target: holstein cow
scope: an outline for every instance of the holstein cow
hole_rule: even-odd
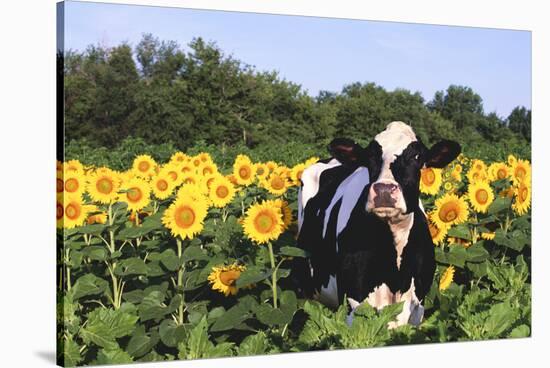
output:
[[[390,304],[404,301],[403,310],[389,327],[410,323],[416,325],[422,321],[424,309],[421,302],[431,287],[435,270],[434,245],[431,238],[425,214],[419,200],[420,170],[424,167],[443,168],[459,155],[461,149],[459,143],[443,140],[428,149],[415,134],[410,126],[402,122],[392,122],[364,148],[350,140],[340,138],[333,140],[329,146],[331,158],[317,162],[304,171],[301,178],[302,184],[299,195],[299,228],[298,245],[310,253],[309,260],[298,261],[294,271],[303,291],[329,306],[337,307],[346,295],[353,310],[363,301],[378,309]]]

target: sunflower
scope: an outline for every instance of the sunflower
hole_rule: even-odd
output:
[[[278,166],[279,165],[275,162],[273,161],[269,161],[265,163],[265,164],[269,171],[270,172],[274,171]]]
[[[209,283],[212,284],[212,290],[217,290],[222,293],[226,296],[233,295],[237,294],[238,290],[235,284],[236,280],[238,280],[241,274],[246,268],[245,266],[233,264],[228,266],[219,266],[213,267],[211,272],[208,277]]]
[[[277,239],[282,232],[284,224],[282,218],[281,210],[271,202],[269,201],[260,204],[256,204],[252,206],[247,210],[245,218],[243,222],[243,226],[245,234],[248,238],[258,243],[266,243],[269,241]]]
[[[201,179],[198,175],[192,172],[187,172],[182,174],[181,181],[182,184],[193,184],[197,185],[200,183]]]
[[[445,271],[442,274],[440,279],[439,288],[440,291],[446,290],[450,285],[453,281],[455,272],[455,268],[451,265],[452,266],[447,267]]]
[[[182,197],[185,198],[189,198],[193,200],[208,203],[209,199],[208,198],[208,190],[206,190],[206,185],[202,185],[197,183],[188,183],[179,188],[176,197],[178,198]]]
[[[88,205],[89,210],[88,215],[86,221],[88,225],[95,224],[105,224],[107,220],[107,214],[105,211],[101,211],[98,207],[94,205],[90,205],[89,207]]]
[[[502,197],[506,197],[511,199],[515,196],[514,195],[515,192],[514,187],[509,186],[511,187],[506,188],[499,192],[499,196]]]
[[[473,183],[479,181],[485,181],[489,178],[488,177],[486,170],[480,170],[474,169],[476,168],[472,166],[466,175],[470,183]]]
[[[452,191],[454,187],[452,183],[450,182],[446,182],[444,185],[445,192],[446,191]]]
[[[195,169],[196,169],[201,166],[201,165],[203,162],[200,156],[198,155],[194,156],[193,156],[190,161]]]
[[[207,210],[208,208],[206,202],[201,200],[195,200],[195,198],[187,196],[178,196],[175,201],[166,209],[162,219],[163,224],[169,229],[170,229],[173,236],[178,236],[185,240],[186,238],[193,239],[196,235],[202,231],[203,226],[203,222],[207,214]]]
[[[441,169],[433,168],[430,167],[421,169],[420,187],[420,191],[425,194],[434,195],[438,192],[442,183],[442,176]]]
[[[168,198],[172,193],[175,187],[175,183],[170,175],[165,171],[163,170],[153,177],[150,183],[152,188],[153,193],[155,197],[162,200]]]
[[[149,204],[150,200],[151,186],[143,179],[138,178],[134,178],[124,182],[121,186],[121,191],[124,192],[119,194],[119,201],[122,201],[128,204],[128,210],[133,211],[138,211],[140,210]]]
[[[485,171],[487,170],[487,166],[484,161],[483,161],[479,159],[474,159],[471,164],[471,170],[474,170],[479,172],[481,171]]]
[[[224,207],[231,202],[235,195],[235,188],[231,182],[227,178],[222,176],[218,176],[213,180],[209,190],[209,197],[215,207]]]
[[[529,162],[530,161],[518,159],[516,163],[512,167],[512,178],[514,185],[518,185],[522,182],[529,180],[531,176],[531,166]]]
[[[285,177],[281,175],[274,172],[274,173],[270,174],[268,178],[263,181],[263,186],[272,194],[277,195],[281,195],[285,193],[288,187],[287,181],[286,181]]]
[[[213,159],[211,157],[209,153],[205,152],[201,152],[195,157],[199,158],[202,163],[213,163]]]
[[[254,163],[256,175],[260,180],[265,179],[270,172],[270,170],[265,163],[257,163],[255,165]]]
[[[176,188],[178,186],[183,182],[184,177],[183,173],[179,170],[178,164],[174,163],[164,165],[158,175],[162,175],[166,174]]]
[[[488,182],[484,181],[478,181],[468,185],[468,191],[467,195],[471,205],[474,210],[480,213],[486,213],[490,205],[494,199],[494,195],[493,191]]]
[[[173,163],[181,163],[189,160],[189,156],[184,153],[180,151],[173,153],[170,159],[170,162]]]
[[[483,232],[480,234],[482,239],[487,240],[493,240],[495,237],[495,232]]]
[[[57,228],[61,228],[63,227],[64,209],[64,203],[63,194],[58,193],[56,196],[56,226]]]
[[[305,164],[306,168],[318,162],[321,159],[318,157],[314,156],[307,160],[306,160],[304,164]]]
[[[448,228],[439,226],[432,220],[431,219],[432,216],[428,216],[429,221],[428,222],[428,226],[430,234],[432,238],[433,243],[437,245],[441,243],[445,238],[446,235],[448,231]]]
[[[194,173],[196,170],[195,166],[190,162],[184,162],[180,164],[179,169],[181,173],[186,174]]]
[[[68,194],[77,196],[81,196],[85,191],[85,177],[83,173],[79,171],[66,171],[63,176],[64,185],[63,186],[63,190]]]
[[[526,182],[522,182],[516,187],[514,192],[515,196],[514,202],[512,207],[517,214],[521,215],[525,214],[528,210],[531,204],[531,189],[530,185]]]
[[[204,162],[197,170],[198,175],[206,176],[218,173],[218,169],[214,163],[210,162]]]
[[[142,177],[147,179],[155,174],[155,169],[157,165],[153,158],[149,155],[144,154],[138,156],[134,159],[132,168],[136,176]]]
[[[301,163],[296,165],[291,169],[290,176],[291,180],[294,185],[299,186],[301,183],[301,177],[306,167],[305,163]]]
[[[63,227],[68,228],[68,229],[83,225],[83,224],[87,217],[87,215],[90,210],[89,206],[85,206],[80,196],[69,195],[64,197],[63,202]],[[57,215],[59,218],[60,213],[58,207],[57,211]]]
[[[65,172],[77,172],[81,174],[85,173],[84,172],[84,167],[80,161],[76,160],[70,160],[64,164],[64,168]]]
[[[511,155],[508,155],[507,159],[508,165],[512,167],[516,164],[517,160],[517,159],[514,155],[510,154]]]
[[[272,202],[275,206],[279,208],[281,212],[283,224],[283,231],[289,228],[292,222],[292,212],[289,206],[288,202],[281,199],[276,199],[268,202]]]
[[[461,246],[465,248],[469,248],[472,244],[472,242],[468,240],[456,237],[448,237],[447,242],[449,245],[454,244],[460,245]]]
[[[511,173],[510,167],[503,162],[495,162],[490,165],[488,169],[489,180],[492,182],[495,181],[505,179],[509,177]]]
[[[439,228],[448,228],[452,225],[461,223],[467,220],[468,216],[468,206],[463,197],[459,197],[454,194],[448,193],[435,201],[435,208],[431,215],[432,220]]]
[[[239,155],[234,163],[233,168],[233,174],[238,184],[247,186],[251,184],[254,180],[255,174],[255,167],[247,156]]]
[[[87,191],[93,201],[107,204],[115,200],[118,195],[117,193],[120,187],[121,182],[120,175],[114,171],[104,167],[102,167],[91,173],[88,177]]]

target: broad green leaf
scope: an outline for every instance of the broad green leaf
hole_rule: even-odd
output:
[[[497,197],[491,204],[488,209],[488,213],[491,214],[495,214],[507,209],[511,208],[511,199],[506,197]]]
[[[146,235],[157,228],[155,227],[151,227],[145,225],[145,224],[141,224],[143,225],[129,227],[125,228],[118,232],[116,238],[120,240],[132,239],[144,236],[145,235]]]
[[[108,286],[108,282],[91,274],[87,274],[80,277],[73,286],[71,290],[72,298],[76,300],[85,296],[91,295],[95,295],[100,294],[104,292]]]
[[[262,330],[256,334],[247,336],[241,343],[238,348],[238,356],[258,355],[265,354],[268,350],[270,345],[266,335]]]
[[[450,229],[449,230],[447,234],[448,236],[467,240],[471,241],[472,237],[471,236],[470,230],[467,225],[463,224],[460,224],[455,226]]]
[[[87,257],[88,257],[92,260],[99,261],[104,261],[107,257],[107,249],[103,246],[90,246],[82,249],[82,254]]]
[[[117,310],[98,308],[88,314],[88,322],[80,332],[80,335],[86,344],[93,343],[108,350],[113,350],[118,349],[118,344],[116,338],[124,337],[132,333],[135,327],[138,317],[134,315]]]
[[[276,325],[283,325],[287,324],[291,322],[293,317],[294,311],[290,309],[284,308],[280,308],[274,309],[271,305],[267,304],[260,304],[254,311],[256,316],[261,323],[271,326]]]
[[[121,261],[117,266],[115,270],[115,274],[119,276],[138,275],[143,274],[141,275],[147,274],[148,269],[143,260],[136,257],[128,258]]]
[[[98,353],[97,357],[96,364],[101,365],[124,364],[133,362],[132,357],[128,353],[124,351],[119,348],[112,349],[101,349]]]
[[[485,260],[489,258],[489,254],[487,250],[483,247],[483,241],[479,242],[477,242],[471,246],[466,250],[467,256],[467,261],[470,262],[482,262]]]
[[[256,268],[251,267],[245,270],[236,281],[236,287],[241,288],[247,286],[251,284],[255,284],[260,282],[272,276],[272,270],[263,270]]]
[[[212,332],[224,331],[234,329],[238,325],[247,319],[251,316],[247,307],[243,304],[237,304],[226,311],[221,317],[217,318],[211,328]]]
[[[61,350],[61,357],[60,355],[61,364],[66,367],[72,367],[78,365],[82,361],[82,357],[80,351],[80,346],[70,337],[64,339],[62,343]]]
[[[174,250],[172,249],[167,249],[161,253],[159,257],[160,261],[164,267],[165,266],[169,271],[175,271],[179,268],[180,264],[180,262]]]
[[[163,293],[159,291],[153,291],[146,295],[143,299],[138,307],[140,319],[143,322],[153,319],[161,319],[168,313],[170,313],[170,309],[164,304],[165,297]]]
[[[78,233],[85,234],[99,234],[103,232],[106,228],[106,224],[90,224],[92,225],[88,225],[82,226],[77,228]]]
[[[187,329],[186,325],[177,325],[173,319],[167,319],[162,321],[159,327],[159,333],[161,341],[168,347],[176,347],[180,341],[187,340]]]
[[[294,257],[306,257],[308,256],[306,251],[300,248],[296,247],[286,246],[284,246],[280,248],[279,253],[282,255]]]
[[[135,329],[129,342],[128,343],[126,350],[129,354],[135,358],[138,358],[148,353],[157,343],[159,339],[158,333],[154,329],[151,334],[146,334],[144,325],[140,325]]]
[[[182,257],[185,262],[193,260],[207,260],[210,258],[206,252],[198,246],[191,246],[184,249]]]
[[[520,338],[529,337],[530,335],[530,330],[529,326],[525,325],[520,325],[512,330],[508,336],[508,337],[513,338]]]

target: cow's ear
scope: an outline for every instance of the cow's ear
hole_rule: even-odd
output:
[[[454,141],[448,140],[442,140],[431,147],[428,152],[426,162],[426,167],[443,168],[451,162],[460,154],[461,150],[460,144]]]
[[[363,148],[356,143],[352,140],[347,138],[334,138],[330,143],[327,148],[331,156],[335,158],[343,164],[352,164],[357,163],[361,155]]]

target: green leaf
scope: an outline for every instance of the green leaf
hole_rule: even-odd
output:
[[[87,257],[88,257],[92,260],[99,261],[104,261],[107,257],[107,253],[108,255],[106,248],[102,246],[89,246],[82,249],[82,254]]]
[[[104,292],[108,286],[108,282],[91,274],[87,274],[80,277],[73,286],[71,290],[72,298],[76,300],[85,296],[91,295],[95,295],[100,294]]]
[[[530,243],[529,237],[519,230],[515,230],[512,232],[506,233],[501,229],[497,229],[495,232],[495,237],[493,240],[496,244],[507,247],[519,252],[523,249],[526,244]]]
[[[133,361],[132,357],[127,353],[117,347],[112,349],[102,349],[98,352],[97,359],[95,364],[99,365],[103,365],[120,364],[132,363]]]
[[[454,245],[449,247],[449,250],[446,252],[441,249],[442,248],[436,247],[435,252],[436,261],[440,263],[448,264],[457,266],[463,268],[467,259],[468,259],[467,249],[459,245]]]
[[[148,269],[142,258],[133,257],[132,258],[128,258],[121,261],[117,266],[115,270],[115,274],[119,276],[138,275],[143,275],[147,274]]]
[[[470,230],[467,225],[461,224],[453,227],[449,230],[447,235],[451,237],[453,237],[467,240],[471,241],[471,235]]]
[[[190,332],[188,341],[178,344],[179,355],[177,356],[181,359],[195,359],[204,357],[208,357],[207,353],[212,346],[212,343],[208,340],[207,326],[207,322],[205,316]]]
[[[470,262],[482,262],[489,258],[489,254],[487,250],[483,247],[483,241],[479,242],[477,242],[468,248],[466,249],[467,257],[467,261]]]
[[[153,319],[162,319],[166,314],[170,313],[170,308],[164,305],[163,305],[165,298],[164,294],[160,291],[152,291],[147,295],[145,296],[138,307],[139,315],[142,322],[144,322]]]
[[[177,325],[175,321],[171,319],[167,319],[162,321],[159,327],[159,332],[161,341],[168,347],[176,347],[179,342],[187,339],[187,330],[185,325]]]
[[[175,271],[179,268],[180,264],[179,259],[176,254],[174,250],[170,249],[167,249],[159,255],[160,262],[170,271]]]
[[[198,246],[191,246],[186,248],[183,252],[183,253],[182,257],[184,261],[185,262],[193,260],[207,260],[210,258],[206,252]]]
[[[238,350],[238,355],[241,356],[258,355],[265,354],[268,350],[270,345],[266,335],[262,330],[256,334],[247,336],[240,344]]]
[[[506,197],[497,197],[491,204],[488,209],[488,213],[491,214],[495,214],[507,209],[511,207],[511,199]]]
[[[146,224],[143,224],[139,226],[134,226],[125,228],[118,232],[116,239],[121,240],[132,239],[144,236],[145,235],[146,235],[157,228],[155,227],[149,227],[144,225]]]
[[[237,304],[226,311],[221,317],[217,318],[211,328],[212,332],[224,331],[233,329],[240,324],[250,317],[249,311],[246,305],[242,304]]]
[[[294,257],[307,257],[308,255],[306,251],[300,248],[296,247],[286,246],[284,246],[280,248],[279,253],[282,255]]]
[[[500,303],[491,307],[489,311],[488,317],[485,323],[486,330],[489,338],[493,338],[502,337],[501,334],[511,327],[518,317],[518,313],[517,309],[511,307],[509,303]]]
[[[290,323],[292,320],[294,312],[290,309],[284,308],[280,308],[274,309],[271,305],[267,304],[261,304],[256,307],[254,311],[258,320],[262,323],[270,326],[277,325],[281,326]]]
[[[272,270],[262,270],[258,268],[254,267],[250,267],[243,272],[237,280],[235,284],[238,288],[241,288],[249,285],[258,283],[272,276]]]
[[[146,334],[144,325],[139,325],[134,331],[126,349],[129,354],[135,358],[138,358],[150,352],[152,348],[156,345],[159,339],[158,333],[153,330],[150,335]]]
[[[115,339],[131,334],[135,327],[138,317],[134,315],[117,310],[98,308],[88,314],[88,322],[80,332],[80,335],[86,344],[93,343],[108,350],[118,349],[118,344]]]
[[[92,224],[90,225],[83,226],[77,228],[78,233],[85,234],[99,234],[103,232],[106,228],[106,224]]]
[[[529,326],[525,325],[520,325],[512,330],[508,336],[508,337],[513,338],[520,338],[529,337],[530,335],[530,330]]]
[[[65,367],[72,367],[78,365],[82,361],[82,357],[80,351],[80,346],[70,337],[63,339],[61,350],[61,354],[60,358],[61,360],[61,364]]]

